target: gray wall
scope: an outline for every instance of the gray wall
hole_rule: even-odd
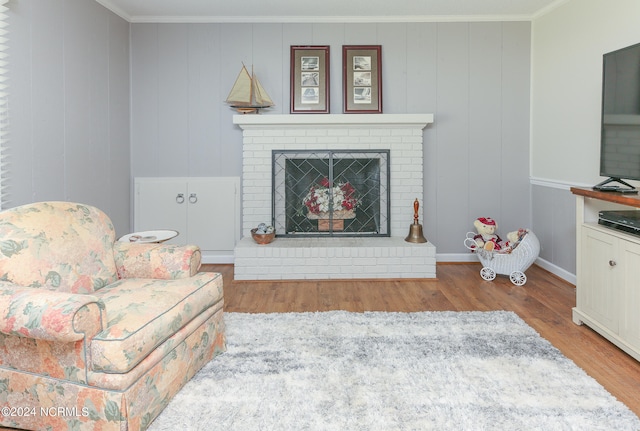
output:
[[[532,190],[532,228],[542,245],[539,257],[543,260],[540,264],[565,279],[575,283],[576,263],[576,199],[566,186],[550,183],[534,183]]]
[[[22,0],[9,2],[10,124],[8,200],[10,206],[45,200],[62,200],[84,202],[101,208],[111,217],[119,234],[125,234],[130,228],[130,107],[129,24],[95,2],[84,0]]]
[[[133,24],[131,31],[131,63],[132,96],[131,127],[132,147],[131,176],[241,176],[242,132],[232,124],[233,111],[223,102],[243,62],[253,68],[277,106],[266,113],[287,114],[289,110],[289,50],[291,45],[331,45],[331,113],[342,113],[341,50],[343,44],[382,44],[384,113],[435,113],[435,123],[425,131],[425,195],[423,199],[425,236],[438,247],[438,254],[468,256],[462,244],[466,232],[473,229],[472,221],[478,216],[490,216],[498,220],[500,233],[530,226],[529,144],[530,22],[491,22],[484,23],[305,24]]]
[[[331,45],[331,113],[341,113],[341,45],[346,44],[382,44],[384,113],[435,113],[435,123],[425,131],[425,194],[423,198],[425,236],[437,245],[439,254],[467,256],[461,241],[477,216],[491,216],[498,220],[501,233],[530,225],[529,140],[530,22],[345,24],[129,24],[93,1],[79,0],[22,0],[10,3],[11,97],[11,127],[9,199],[12,206],[34,201],[55,199],[80,201],[96,205],[110,214],[120,234],[130,230],[131,179],[135,176],[239,176],[241,172],[241,131],[231,124],[232,110],[222,103],[242,63],[252,65],[278,106],[269,113],[289,113],[289,49],[290,45]]]

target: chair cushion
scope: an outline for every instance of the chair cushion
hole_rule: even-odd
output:
[[[94,294],[104,301],[108,321],[106,329],[95,336],[91,343],[92,370],[110,373],[127,373],[163,342],[198,315],[223,299],[223,283],[221,274],[204,272],[189,278],[170,280],[124,279],[102,289]]]
[[[77,203],[63,202],[40,202],[9,209],[0,213],[0,278],[18,285],[74,293],[91,293],[117,280],[117,274],[113,251],[115,233],[112,223],[105,213],[94,207]]]

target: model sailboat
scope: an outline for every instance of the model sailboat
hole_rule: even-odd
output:
[[[239,112],[244,114],[249,113],[256,112],[260,109],[274,106],[274,103],[266,92],[253,72],[250,75],[244,64],[225,102],[228,103]]]

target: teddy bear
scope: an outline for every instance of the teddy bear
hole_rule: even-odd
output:
[[[490,251],[494,250],[503,253],[509,253],[514,250],[528,232],[528,230],[523,228],[507,233],[507,241],[503,241],[496,232],[497,228],[497,223],[492,218],[484,217],[480,217],[474,221],[474,225],[478,233],[472,237],[475,242],[475,247],[470,247],[473,249],[477,247]]]
[[[474,225],[478,233],[472,238],[476,243],[478,248],[483,248],[486,250],[500,250],[502,241],[498,234],[496,234],[497,224],[492,218],[486,217],[479,217],[474,221]]]
[[[502,252],[509,253],[515,249],[520,242],[521,242],[525,235],[529,232],[528,229],[521,228],[516,231],[509,232],[507,235],[507,241],[504,248]]]

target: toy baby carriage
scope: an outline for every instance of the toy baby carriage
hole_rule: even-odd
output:
[[[518,286],[523,286],[526,282],[527,278],[524,273],[533,263],[537,259],[540,249],[540,244],[538,239],[533,232],[526,230],[516,243],[510,245],[507,249],[498,251],[479,248],[473,238],[475,234],[470,232],[464,242],[465,246],[477,254],[479,259],[483,266],[480,272],[481,277],[485,280],[490,281],[496,278],[496,274],[508,275],[512,283]]]

